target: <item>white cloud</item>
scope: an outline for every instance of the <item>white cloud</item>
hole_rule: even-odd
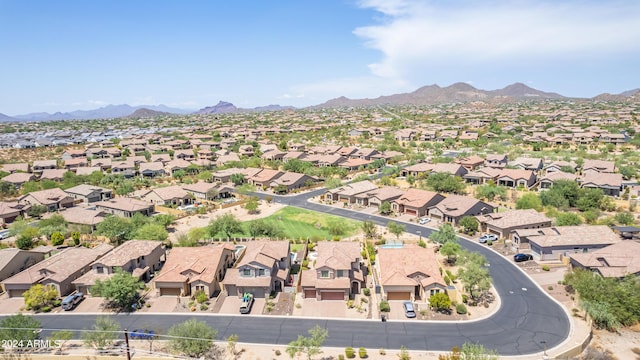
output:
[[[409,79],[417,72],[437,72],[436,66],[471,66],[486,64],[507,64],[519,61],[544,61],[596,59],[603,56],[638,52],[640,44],[640,1],[548,1],[532,0],[510,1],[505,0],[485,1],[460,0],[444,1],[378,0],[362,0],[359,6],[373,9],[384,15],[378,24],[356,28],[353,33],[363,39],[368,47],[381,51],[383,55],[381,61],[368,65],[374,75],[397,80]]]

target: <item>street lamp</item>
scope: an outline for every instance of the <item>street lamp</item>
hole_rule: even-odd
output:
[[[545,359],[547,358],[547,354],[546,352],[547,348],[546,347],[547,341],[544,340],[539,342],[543,345],[544,349],[543,354],[543,358]]]

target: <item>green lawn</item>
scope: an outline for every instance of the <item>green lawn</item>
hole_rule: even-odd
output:
[[[330,239],[333,237],[328,230],[329,226],[342,228],[344,233],[341,237],[346,237],[351,236],[358,232],[360,227],[360,222],[339,217],[297,208],[293,207],[285,207],[272,215],[261,220],[275,224],[283,229],[285,236],[289,239],[304,239],[308,238],[316,240]]]

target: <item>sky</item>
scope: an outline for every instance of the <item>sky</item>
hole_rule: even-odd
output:
[[[276,104],[300,107],[316,105],[336,97],[369,98],[411,91],[430,84],[445,86],[465,81],[478,89],[495,90],[516,82],[573,97],[591,97],[605,92],[618,93],[640,87],[640,0],[276,0],[167,1],[163,0],[64,0],[0,0],[0,112],[8,115],[95,109],[109,104],[158,105],[194,110],[226,100],[241,108]]]

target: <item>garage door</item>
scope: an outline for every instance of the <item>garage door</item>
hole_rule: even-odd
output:
[[[409,292],[388,292],[387,296],[387,300],[410,300],[411,298],[411,293]]]
[[[412,209],[405,209],[405,213],[409,215],[417,216],[417,211]]]
[[[321,292],[321,300],[344,300],[344,292]]]
[[[9,297],[22,297],[25,290],[9,290]]]
[[[160,291],[160,295],[163,296],[179,296],[181,291],[181,288],[161,288]]]
[[[314,290],[305,290],[304,293],[304,297],[308,299],[312,299],[316,298],[316,291]]]

